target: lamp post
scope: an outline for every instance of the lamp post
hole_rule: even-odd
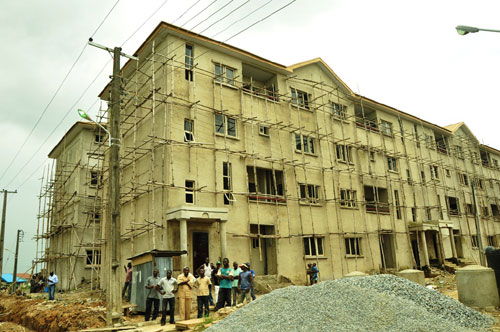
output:
[[[500,30],[486,29],[474,27],[460,25],[456,27],[457,33],[461,35],[465,35],[469,33],[476,33],[480,31],[495,32],[500,33]]]
[[[86,112],[81,109],[78,109],[77,111],[81,118],[92,122],[99,126],[102,129],[108,134],[108,144],[111,148],[112,143],[112,139],[110,131],[109,131],[103,126],[97,122],[92,119]]]

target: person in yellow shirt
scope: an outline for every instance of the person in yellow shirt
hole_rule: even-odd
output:
[[[203,318],[203,307],[205,307],[205,316],[209,317],[209,293],[211,282],[209,277],[205,275],[204,269],[198,269],[199,277],[195,282],[195,286],[198,287],[198,294],[197,298],[198,310],[198,318]]]
[[[192,292],[192,288],[194,284],[195,280],[194,276],[189,272],[189,267],[183,267],[183,274],[180,274],[177,279],[178,287],[178,294],[179,310],[180,320],[189,320],[191,311]]]

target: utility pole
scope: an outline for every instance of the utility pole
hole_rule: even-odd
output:
[[[111,84],[110,117],[110,129],[109,133],[110,147],[109,202],[109,209],[110,217],[106,223],[105,228],[106,247],[105,248],[105,276],[107,312],[107,323],[110,325],[121,320],[122,310],[122,302],[120,285],[121,245],[120,198],[120,147],[121,143],[120,124],[121,98],[120,56],[124,56],[134,60],[138,60],[138,58],[121,52],[121,47],[116,47],[113,49],[94,43],[92,39],[89,39],[89,45],[97,47],[113,53],[113,72]]]
[[[3,269],[3,257],[4,245],[5,229],[6,211],[7,201],[7,197],[8,193],[13,193],[13,194],[17,193],[17,190],[13,191],[9,191],[4,189],[5,190],[0,191],[1,193],[2,191],[4,195],[3,206],[1,223],[0,240],[0,276],[2,275]]]
[[[479,254],[480,262],[481,266],[486,266],[486,264],[484,254],[484,250],[482,240],[480,223],[479,216],[479,211],[475,193],[475,185],[474,183],[475,179],[471,179],[471,184],[473,201],[474,205],[474,217],[475,221],[476,233],[479,250]]]
[[[17,237],[16,246],[14,263],[13,278],[13,284],[11,290],[12,293],[15,293],[16,288],[17,284],[17,268],[19,249],[19,242],[23,240],[20,238],[24,236],[24,232],[22,230],[18,230],[17,233]]]

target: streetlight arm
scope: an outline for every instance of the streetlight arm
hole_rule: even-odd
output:
[[[461,25],[460,25],[455,28],[460,35],[465,35],[469,33],[476,33],[480,31],[493,32],[500,33],[500,30],[486,29]]]

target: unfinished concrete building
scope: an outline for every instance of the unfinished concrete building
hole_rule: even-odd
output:
[[[101,261],[101,224],[102,208],[101,191],[103,183],[102,177],[106,134],[96,124],[84,122],[76,122],[67,132],[49,154],[49,158],[54,160],[52,169],[48,169],[42,181],[40,196],[40,209],[37,232],[37,246],[44,252],[36,261],[40,270],[55,271],[59,277],[61,289],[71,289],[86,281],[98,287],[98,280]]]
[[[196,269],[207,255],[213,262],[225,257],[238,262],[250,261],[257,274],[283,275],[296,282],[306,282],[306,264],[317,262],[322,280],[338,278],[354,270],[369,272],[387,269],[402,269],[443,263],[445,259],[464,259],[479,263],[471,184],[475,184],[484,244],[496,246],[499,233],[500,151],[481,144],[463,123],[442,127],[355,93],[319,58],[290,66],[281,65],[245,51],[169,24],[161,22],[136,52],[140,61],[130,61],[122,67],[121,156],[121,244],[123,265],[127,258],[151,250],[188,250],[173,268],[179,272],[182,264]],[[109,85],[99,97],[109,100]]]

